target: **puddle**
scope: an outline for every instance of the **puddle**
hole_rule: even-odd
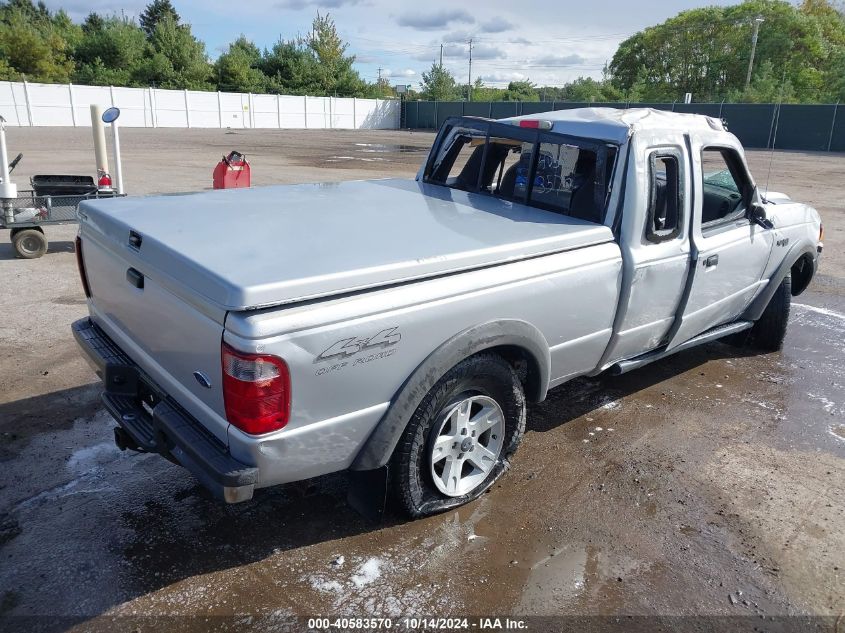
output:
[[[425,153],[429,151],[428,147],[399,144],[358,143],[355,143],[356,151],[370,153]]]

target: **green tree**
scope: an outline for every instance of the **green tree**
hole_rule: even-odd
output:
[[[535,102],[540,100],[539,94],[536,86],[531,82],[527,80],[523,81],[513,81],[509,83],[506,91],[503,97],[503,101],[524,101]]]
[[[212,65],[207,60],[204,44],[193,36],[189,26],[177,24],[176,20],[169,16],[164,16],[156,25],[150,40],[152,55],[143,61],[137,75],[140,81],[166,88],[206,90],[211,88]]]
[[[421,98],[428,100],[455,100],[460,98],[461,92],[453,75],[446,69],[434,62],[431,68],[428,72],[422,72],[421,93]]]
[[[743,92],[750,55],[753,21],[759,17],[765,19],[760,28],[755,60],[757,70],[768,59],[804,101],[826,100],[832,98],[833,71],[839,52],[845,48],[845,21],[829,0],[807,0],[797,7],[783,0],[746,0],[740,4],[726,7],[710,7],[685,11],[659,25],[647,28],[622,42],[612,60],[609,68],[613,84],[627,96],[657,101],[681,99],[685,92],[692,92],[696,100],[717,100]],[[759,81],[766,83],[772,79],[761,75]]]
[[[43,5],[35,6],[30,2],[23,0],[0,6],[0,60],[3,60],[2,71],[5,79],[19,80],[23,77],[33,81],[62,83],[69,80],[74,68],[70,47],[64,36],[63,29],[68,29],[63,12],[58,24]]]
[[[104,85],[138,85],[136,74],[140,66],[148,55],[149,47],[144,34],[134,22],[113,17],[94,21],[86,21],[83,36],[75,51],[77,66],[73,81],[83,84]]]
[[[178,25],[180,22],[180,17],[173,6],[170,0],[154,0],[147,5],[139,17],[139,23],[148,38],[152,38],[157,25],[165,18],[170,19]]]
[[[281,94],[320,94],[320,88],[317,84],[312,68],[314,63],[311,53],[300,41],[279,41],[269,50],[265,50],[259,63],[259,68],[267,78],[267,87],[269,91]]]
[[[334,21],[329,14],[322,16],[318,12],[312,23],[311,32],[305,37],[304,42],[307,48],[312,52],[315,63],[310,70],[315,74],[314,80],[320,88],[322,94],[345,96],[354,96],[361,93],[364,87],[363,82],[358,74],[352,67],[356,57],[346,55],[348,46],[338,35]]]
[[[267,85],[267,76],[259,69],[262,59],[261,51],[242,34],[218,59],[215,63],[215,68],[219,90],[234,92],[262,92]]]

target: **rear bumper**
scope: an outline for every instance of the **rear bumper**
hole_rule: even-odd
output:
[[[121,449],[129,448],[158,453],[186,468],[208,489],[217,497],[229,503],[233,503],[249,500],[258,481],[258,468],[244,464],[231,456],[227,447],[184,410],[164,392],[88,317],[73,323],[72,328],[75,339],[104,383],[103,404],[120,426],[115,430],[115,441]],[[145,408],[140,401],[142,391],[152,397],[155,404]]]

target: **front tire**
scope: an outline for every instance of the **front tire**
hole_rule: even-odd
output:
[[[748,332],[748,344],[752,347],[764,351],[777,351],[782,348],[787,328],[791,304],[791,275],[787,274],[772,297],[761,317]]]
[[[464,504],[476,498],[486,491],[507,468],[509,458],[517,448],[525,429],[526,405],[523,388],[513,368],[500,356],[490,353],[482,353],[466,359],[447,372],[424,398],[411,418],[395,450],[390,463],[390,486],[394,497],[403,511],[413,518],[436,514]]]

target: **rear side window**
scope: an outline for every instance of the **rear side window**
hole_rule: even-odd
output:
[[[680,234],[683,214],[683,206],[681,182],[681,172],[679,156],[674,153],[662,153],[658,152],[651,155],[650,162],[650,180],[646,236],[648,241],[657,243],[675,238]]]
[[[615,166],[616,148],[591,139],[585,139],[552,133],[542,133],[535,129],[494,122],[456,119],[444,125],[437,142],[435,152],[426,168],[424,180],[431,183],[517,202],[596,223],[602,223],[609,192],[609,183]]]

